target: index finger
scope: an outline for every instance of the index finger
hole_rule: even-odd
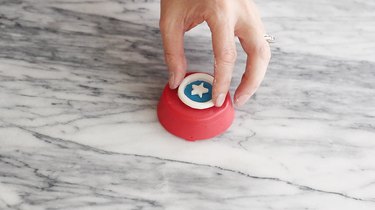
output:
[[[174,89],[178,87],[185,75],[186,69],[187,64],[184,51],[184,23],[180,20],[175,18],[171,18],[172,14],[164,14],[160,19],[160,29],[162,37],[164,52],[165,61],[168,67],[169,73],[169,82],[170,88]]]
[[[235,42],[234,27],[230,20],[222,20],[214,19],[212,20],[208,20],[207,22],[210,28],[212,35],[212,43],[215,63],[214,68],[214,75],[215,79],[213,85],[213,98],[215,106],[218,107],[222,106],[228,92],[237,55]]]

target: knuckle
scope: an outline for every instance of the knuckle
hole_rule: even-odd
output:
[[[177,60],[177,56],[175,54],[168,51],[166,51],[164,52],[165,62],[168,64],[176,63],[174,62]]]
[[[255,47],[254,51],[255,51],[254,53],[264,60],[269,61],[271,58],[271,52],[270,47],[267,43],[263,42],[263,43],[258,45],[258,46]]]
[[[165,59],[165,63],[166,63],[168,67],[173,68],[181,69],[185,69],[187,64],[186,65],[186,60],[183,54],[181,54],[177,52],[172,53],[168,51],[167,50],[164,54]]]
[[[260,84],[256,83],[257,84],[250,84],[248,88],[249,93],[253,93],[254,92],[259,88]]]
[[[254,81],[250,76],[250,74],[245,73],[244,75],[243,73],[242,79],[242,83],[244,83],[246,87],[246,91],[249,93],[253,93],[254,92],[259,88],[261,82],[257,80]]]
[[[246,93],[250,95],[254,94],[257,90],[259,87],[260,86],[254,85],[248,85],[250,86],[246,87]]]
[[[237,54],[236,50],[232,48],[228,48],[221,51],[219,55],[217,57],[218,62],[220,62],[226,64],[234,64],[236,60],[237,56]]]

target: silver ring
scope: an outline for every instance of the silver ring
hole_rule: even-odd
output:
[[[274,43],[275,41],[275,37],[271,36],[272,35],[265,34],[264,36],[265,40],[269,43]]]

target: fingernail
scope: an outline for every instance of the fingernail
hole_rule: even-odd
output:
[[[175,76],[173,72],[172,71],[169,75],[169,85],[171,89],[175,89],[176,88],[175,85]]]
[[[237,98],[236,100],[235,98],[235,105],[237,106],[241,106],[245,104],[247,102],[251,95],[246,94],[238,97]]]
[[[221,93],[221,94],[218,95],[216,99],[215,106],[217,107],[221,107],[223,105],[225,98],[226,95]]]

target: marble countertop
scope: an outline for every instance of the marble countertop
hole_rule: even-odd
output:
[[[167,79],[158,27],[159,2],[152,0],[48,0],[0,0],[0,210],[15,209],[168,209],[172,210],[193,209],[217,210],[240,209],[326,209],[375,210],[375,60],[375,5],[374,1],[356,0],[331,1],[323,0],[257,1],[268,31],[277,37],[277,42],[272,46],[273,56],[266,78],[256,95],[245,107],[237,109],[234,123],[226,133],[209,141],[187,142],[168,134],[158,123],[155,108]],[[186,48],[190,69],[212,72],[212,54],[208,29],[204,24],[186,35]],[[232,94],[243,72],[245,60],[244,52],[240,51],[231,87]]]

